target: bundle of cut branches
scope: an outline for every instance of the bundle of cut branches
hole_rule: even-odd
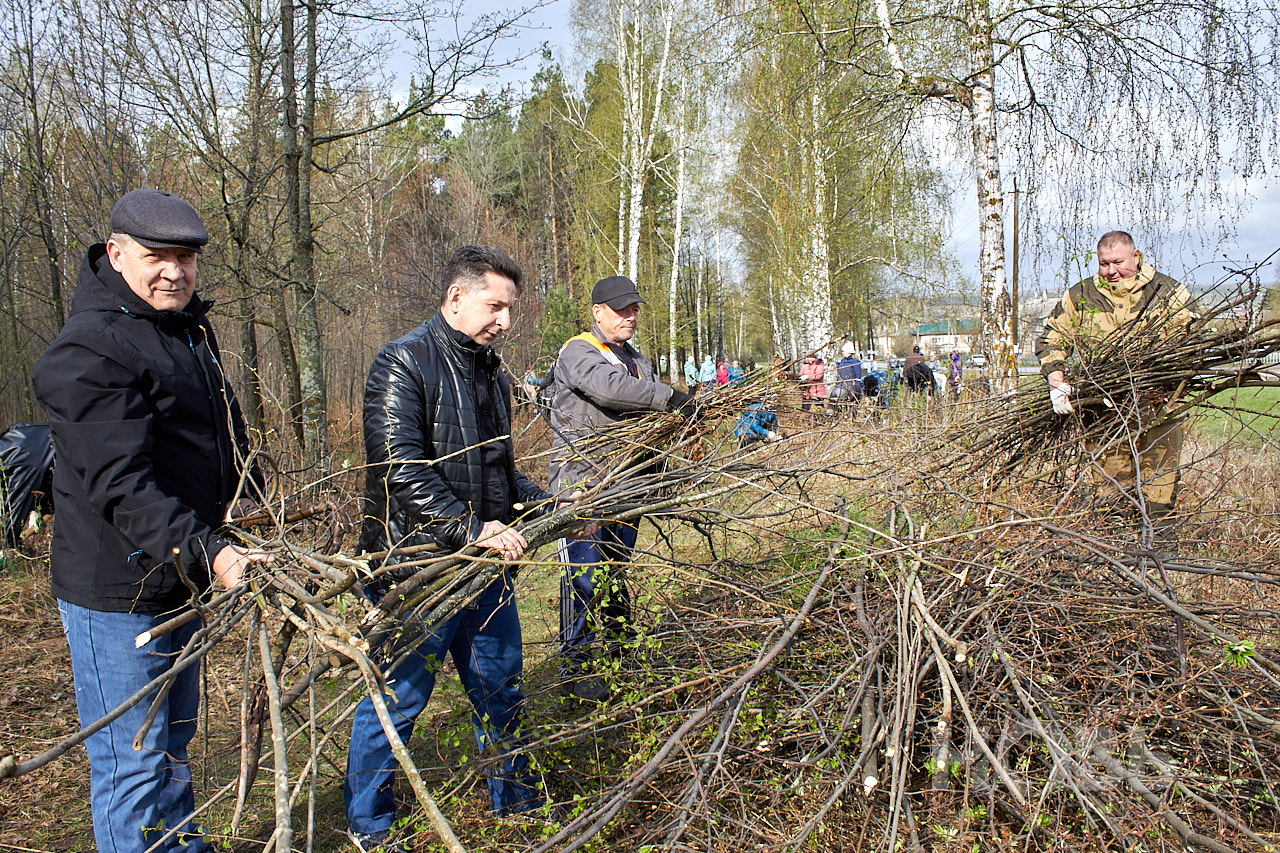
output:
[[[1278,836],[1280,670],[1272,603],[1280,578],[1273,565],[1183,559],[1159,566],[1132,551],[1131,538],[1097,533],[1088,514],[1054,524],[981,506],[979,525],[952,530],[929,528],[930,500],[895,504],[883,524],[860,533],[846,518],[841,535],[824,538],[826,557],[796,573],[766,570],[765,560],[793,561],[789,547],[719,568],[715,590],[671,617],[688,632],[664,646],[665,667],[654,680],[673,688],[641,694],[635,705],[610,708],[596,724],[645,719],[648,751],[604,787],[578,817],[535,848],[536,853],[582,849],[592,840],[610,849],[733,850],[1056,849],[1066,836],[1085,849],[1127,849],[1140,837],[1147,850],[1265,850]],[[1206,574],[1242,583],[1233,608],[1184,579]],[[1248,584],[1259,591],[1248,603],[1238,596]]]
[[[571,450],[594,460],[598,473],[586,483],[574,486],[571,494],[553,495],[552,506],[524,507],[525,515],[515,522],[532,550],[571,533],[588,522],[635,521],[647,515],[670,513],[716,501],[744,487],[778,489],[780,479],[797,483],[812,472],[786,471],[760,463],[758,453],[729,452],[725,424],[734,421],[750,403],[765,401],[776,407],[786,386],[761,369],[741,381],[702,392],[688,412],[648,413],[609,425],[580,440]],[[412,648],[423,635],[477,598],[506,568],[482,548],[470,547],[456,553],[439,554],[420,547],[413,560],[370,570],[371,565],[416,551],[405,549],[363,555],[358,562],[342,559],[341,564],[355,571],[333,579],[339,592],[357,581],[367,583],[388,572],[402,578],[406,569],[415,569],[413,575],[391,587],[361,621],[356,631],[384,662]]]
[[[334,670],[356,670],[373,698],[395,753],[417,797],[448,846],[458,850],[447,823],[432,801],[378,694],[385,690],[384,676],[430,631],[476,598],[505,572],[532,560],[504,562],[488,549],[472,546],[448,554],[424,545],[372,554],[321,553],[302,544],[289,531],[313,512],[273,515],[277,536],[267,538],[244,529],[235,531],[245,543],[270,551],[275,559],[236,588],[193,599],[189,610],[138,638],[138,646],[197,618],[204,623],[171,669],[110,715],[116,716],[159,690],[163,698],[167,681],[209,655],[224,640],[248,629],[261,675],[255,679],[247,658],[242,708],[241,769],[237,783],[220,793],[237,798],[232,830],[236,832],[261,761],[262,740],[270,728],[276,787],[276,833],[268,847],[288,849],[292,831],[288,746],[306,728],[289,730],[285,720],[292,706],[309,696],[317,680]],[[619,449],[607,475],[572,500],[526,509],[514,524],[529,543],[529,552],[592,521],[633,521],[646,517],[678,516],[722,503],[727,495],[746,488],[774,494],[812,475],[809,467],[763,464],[756,453],[706,453],[703,446],[726,418],[736,415],[746,396],[760,391],[758,384],[707,394],[693,417],[666,412],[624,422],[601,440]],[[106,718],[27,761],[11,755],[0,758],[0,780],[32,773],[59,757],[106,724]],[[391,572],[400,579],[376,603],[357,593]],[[384,565],[393,555],[411,559]]]
[[[1136,434],[1182,419],[1197,408],[1212,406],[1212,397],[1226,390],[1280,384],[1280,366],[1271,357],[1280,352],[1280,321],[1257,318],[1258,290],[1248,288],[1223,295],[1191,321],[1167,316],[1143,317],[1099,339],[1079,342],[1064,375],[1072,388],[1072,415],[1054,413],[1043,381],[1025,381],[1007,395],[993,397],[978,405],[971,419],[960,419],[941,438],[954,453],[946,457],[945,467],[973,474],[990,470],[1005,475],[1017,473],[1034,480],[1079,463],[1086,448],[1095,456],[1104,455]]]
[[[737,380],[723,385],[701,389],[685,411],[659,414],[640,413],[592,431],[577,440],[562,434],[568,446],[564,452],[572,458],[590,460],[596,473],[590,482],[596,487],[602,487],[633,476],[655,461],[664,462],[670,471],[672,459],[681,464],[697,464],[707,451],[704,441],[726,423],[732,423],[750,404],[763,402],[777,413],[789,408],[788,397],[800,387],[788,377],[794,377],[792,369],[800,359],[765,368],[759,368]],[[813,352],[818,352],[842,340],[837,337]]]

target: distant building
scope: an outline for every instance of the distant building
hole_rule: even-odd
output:
[[[881,359],[890,357],[893,353],[894,346],[892,341],[898,334],[896,325],[893,329],[883,328],[881,334],[877,335],[873,340],[873,350]]]
[[[914,344],[919,346],[923,353],[946,354],[952,351],[968,354],[974,351],[974,347],[980,336],[980,322],[976,317],[963,319],[951,319],[933,323],[921,324],[912,334]]]
[[[1057,304],[1062,294],[1047,292],[1035,297],[1023,300],[1020,312],[1020,349],[1025,353],[1029,354],[1033,351],[1035,342],[1043,332],[1048,316]]]

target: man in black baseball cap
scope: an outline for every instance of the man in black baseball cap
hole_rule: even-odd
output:
[[[628,447],[615,454],[601,442],[587,440],[611,423],[640,413],[681,409],[691,406],[693,396],[659,382],[655,366],[630,343],[636,332],[640,305],[644,303],[633,280],[616,274],[598,281],[592,289],[593,328],[569,340],[561,349],[553,370],[551,419],[554,433],[548,490],[564,498],[599,479],[614,464],[633,455]],[[608,635],[611,654],[634,633],[630,596],[625,585],[625,567],[636,541],[638,520],[625,523],[611,523],[580,539],[561,539],[560,558],[565,567],[561,579],[560,635],[563,672],[569,692],[580,699],[601,700],[608,694],[602,681],[589,670],[596,625]]]
[[[620,311],[634,305],[647,303],[640,296],[638,289],[634,282],[625,276],[616,275],[603,278],[594,285],[592,292],[592,305],[604,304],[615,311]]]

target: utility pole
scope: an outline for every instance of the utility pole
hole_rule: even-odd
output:
[[[1011,324],[1015,353],[1020,347],[1019,308],[1019,191],[1016,175],[1013,180],[1013,234],[1011,280]],[[1015,378],[1016,376],[1016,355],[1015,357]]]

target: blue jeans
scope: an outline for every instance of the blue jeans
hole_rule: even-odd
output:
[[[172,828],[183,824],[195,808],[187,748],[196,731],[200,694],[200,665],[194,664],[179,674],[144,738],[141,751],[131,747],[154,698],[153,693],[85,742],[90,762],[91,804],[95,839],[99,853],[139,853]],[[174,615],[96,611],[60,600],[57,604],[70,650],[80,727],[90,726],[154,678],[165,672],[201,623],[197,619],[137,650],[133,638]],[[198,828],[189,824],[163,844],[162,850],[205,853],[211,849]]]
[[[597,626],[604,631],[613,644],[634,637],[631,600],[625,577],[625,567],[630,561],[639,530],[634,524],[610,523],[585,539],[561,539],[559,555],[564,567],[561,578],[560,601],[560,639],[565,675],[580,675],[590,658],[590,647],[594,640]]]
[[[436,628],[390,675],[387,682],[396,695],[384,697],[400,738],[407,743],[416,719],[427,706],[446,652],[452,655],[460,679],[473,706],[472,721],[482,755],[488,751],[505,756],[488,778],[492,810],[500,816],[541,807],[544,798],[524,755],[510,756],[510,751],[521,744],[523,719],[522,668],[522,635],[510,577],[502,575],[483,592],[474,609],[464,610]],[[345,808],[350,829],[357,834],[372,834],[390,829],[395,819],[394,781],[397,764],[370,698],[365,696],[354,714],[344,793]]]

